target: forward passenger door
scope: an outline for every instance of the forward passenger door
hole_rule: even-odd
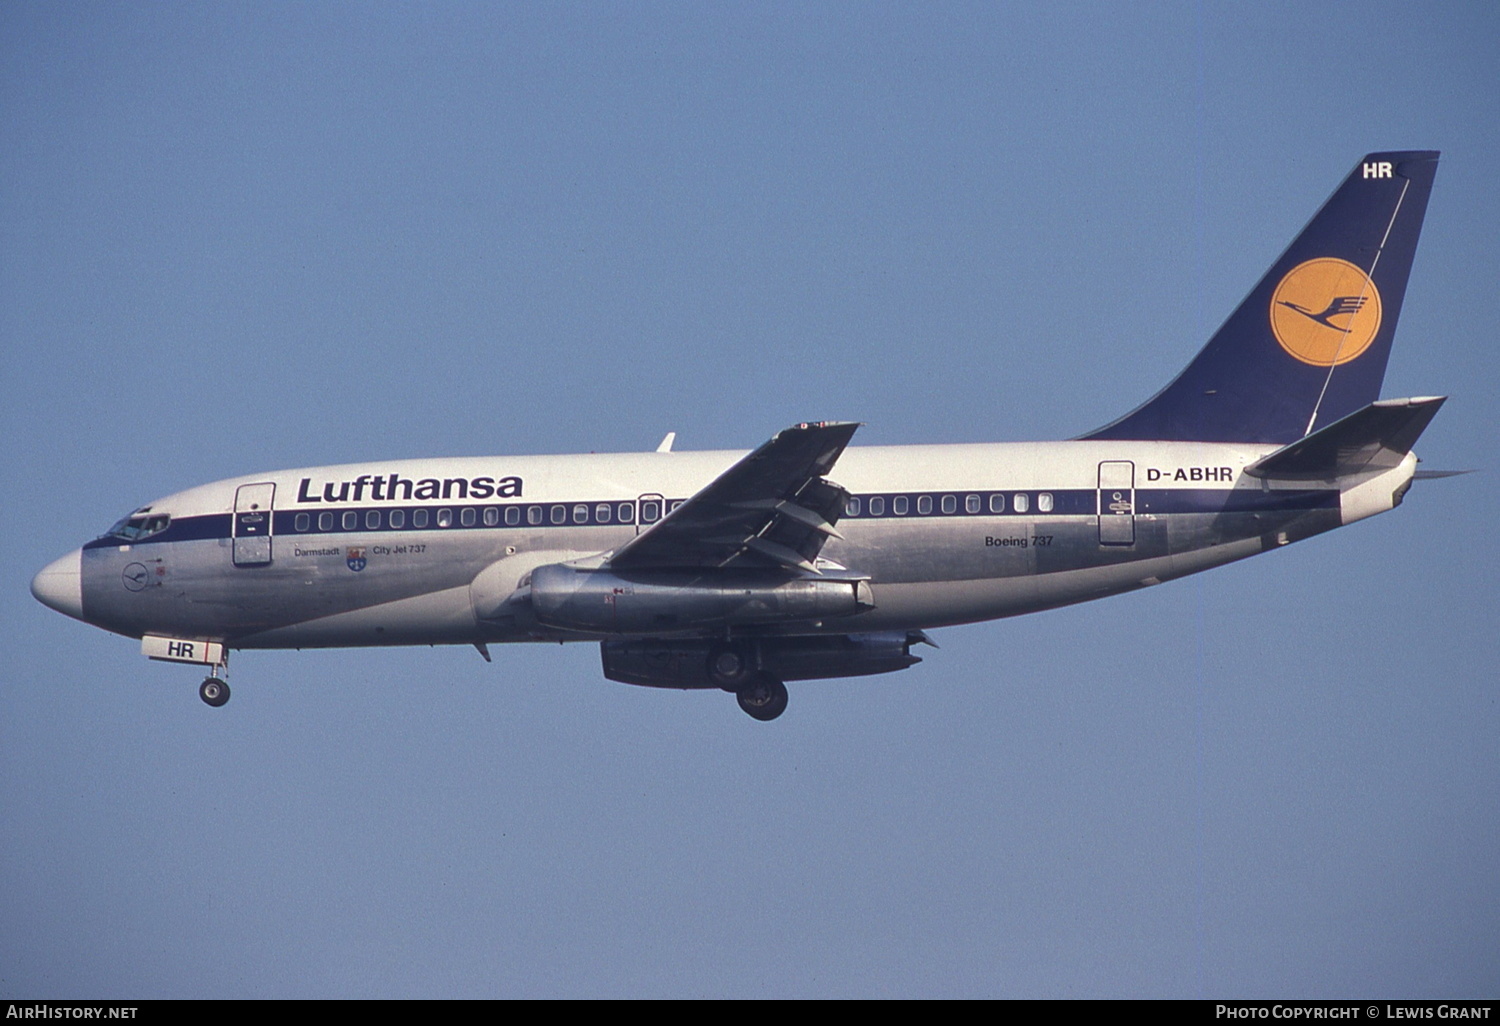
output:
[[[234,566],[245,567],[263,566],[272,563],[273,507],[275,483],[267,482],[239,486],[236,493],[232,535],[233,560]]]

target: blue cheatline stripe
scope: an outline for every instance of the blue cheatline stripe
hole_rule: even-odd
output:
[[[1279,512],[1339,508],[1341,494],[1336,490],[1261,491],[1244,489],[1228,490],[1200,489],[1136,489],[1136,514],[1236,513]]]
[[[540,528],[631,526],[634,522],[635,501],[614,499],[552,503],[517,502],[481,505],[350,506],[313,511],[283,510],[274,512],[274,535],[304,537],[486,530],[534,530]],[[896,521],[916,519],[996,519],[1095,516],[1099,491],[1090,489],[1008,491],[890,492],[854,494],[841,521]],[[1339,492],[1335,489],[1280,491],[1249,489],[1136,489],[1135,513],[1156,515],[1274,512],[1290,512],[1339,508]],[[84,545],[84,549],[231,538],[232,514],[223,513],[173,519],[167,530],[135,543],[112,537],[99,538]],[[401,527],[390,526],[394,514],[400,514]],[[1025,496],[1026,510],[1017,510],[1019,496]],[[666,500],[668,510],[684,500]],[[624,507],[629,507],[630,519],[620,517]],[[496,522],[486,524],[487,510]],[[346,526],[346,515],[351,515],[352,526]],[[298,518],[307,517],[300,530]],[[416,523],[425,514],[425,525]]]

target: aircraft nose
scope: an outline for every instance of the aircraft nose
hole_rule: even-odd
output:
[[[31,583],[31,592],[37,600],[55,610],[77,619],[83,620],[81,572],[82,550],[78,549],[51,563],[36,574]]]

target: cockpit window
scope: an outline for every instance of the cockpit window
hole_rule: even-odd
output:
[[[148,514],[144,515],[132,515],[122,519],[110,528],[105,537],[119,538],[128,542],[138,541],[165,531],[170,522],[170,516],[165,514]]]

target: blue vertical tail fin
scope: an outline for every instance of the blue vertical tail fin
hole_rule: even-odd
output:
[[[1435,150],[1369,153],[1355,168],[1185,370],[1145,405],[1083,438],[1266,442],[1287,444],[1377,401],[1439,157]]]

